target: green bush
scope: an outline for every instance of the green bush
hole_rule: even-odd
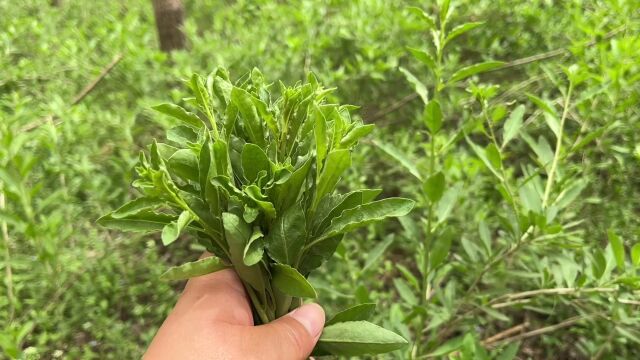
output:
[[[159,236],[134,237],[98,228],[96,218],[132,198],[133,167],[139,150],[174,124],[147,111],[152,104],[181,101],[184,78],[223,65],[240,75],[258,66],[271,78],[294,84],[312,70],[322,83],[338,86],[329,100],[363,106],[358,114],[365,123],[375,123],[377,129],[353,156],[353,169],[345,172],[343,189],[382,186],[381,197],[402,196],[418,201],[418,208],[400,220],[370,226],[346,237],[327,267],[310,277],[329,313],[353,303],[378,302],[380,316],[374,320],[412,340],[409,349],[392,354],[398,360],[428,356],[458,358],[636,358],[640,341],[637,312],[638,300],[640,156],[638,18],[637,3],[628,0],[580,1],[443,1],[425,6],[413,1],[185,1],[188,49],[167,55],[158,50],[150,1],[64,2],[58,8],[41,1],[0,2],[0,61],[0,239],[2,282],[0,289],[0,358],[138,358],[175,301],[181,286],[171,287],[157,280],[167,267],[199,256],[200,248],[179,240],[169,254],[161,249]],[[123,59],[75,106],[75,97],[120,53]],[[504,61],[493,69],[448,82],[459,69],[490,61]],[[438,52],[431,36],[467,29]],[[434,57],[435,73],[426,54]],[[468,22],[484,24],[455,27]]]

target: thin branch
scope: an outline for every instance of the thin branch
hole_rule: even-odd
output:
[[[372,115],[367,121],[372,123],[381,118],[399,109],[405,105],[418,97],[417,93],[412,93],[397,101],[388,107]],[[385,123],[380,125],[389,125]]]
[[[556,288],[540,289],[512,294],[507,294],[505,297],[512,300],[530,297],[545,294],[550,294],[563,295],[579,293],[589,293],[596,292],[600,293],[609,292],[615,292],[619,289],[613,288],[597,287],[595,288]]]
[[[123,54],[117,54],[113,59],[107,66],[103,68],[99,75],[91,82],[84,87],[79,93],[75,95],[71,103],[70,102],[70,107],[74,106],[78,104],[88,95],[92,92],[95,88],[107,75],[123,58]],[[51,121],[53,117],[52,115],[48,115],[43,118],[37,121],[27,124],[20,129],[23,132],[28,132],[33,130],[37,128],[47,122]],[[59,125],[62,121],[56,121],[53,125]]]
[[[531,63],[545,60],[564,55],[569,55],[570,53],[569,49],[565,47],[556,49],[543,53],[537,54],[530,56],[514,60],[509,62],[498,68],[490,70],[484,73],[498,71]],[[626,30],[626,24],[611,31],[606,34],[600,39],[594,39],[590,41],[585,44],[586,47],[590,47],[595,45],[598,43],[611,38]]]
[[[5,248],[4,250],[5,262],[5,271],[6,277],[5,281],[7,288],[7,297],[9,304],[9,320],[10,322],[13,318],[15,310],[15,297],[13,289],[13,282],[10,245],[10,241],[8,231],[7,222],[3,220],[0,227],[1,227],[2,236]],[[0,190],[0,210],[5,211],[5,195],[4,190]]]
[[[563,112],[561,117],[560,124],[559,133],[557,134],[557,138],[556,147],[552,164],[549,172],[547,181],[542,201],[542,208],[546,209],[553,184],[556,172],[557,166],[559,162],[560,157],[562,148],[562,143],[564,135],[564,127],[567,116],[569,109],[570,104],[569,103],[571,98],[573,87],[573,83],[570,81],[567,93],[565,99]]]
[[[515,293],[507,294],[500,297],[494,300],[499,300],[503,299],[511,301],[521,299],[532,297],[539,295],[569,295],[583,293],[602,293],[615,292],[619,290],[617,288],[605,287],[598,287],[594,288],[550,288],[533,290]]]
[[[486,339],[482,340],[482,344],[485,346],[489,346],[494,343],[505,338],[507,338],[526,329],[529,325],[529,322],[525,322],[500,332]]]
[[[122,54],[117,54],[113,59],[101,72],[93,81],[85,86],[82,91],[75,96],[71,104],[72,106],[77,104],[81,102],[96,86],[101,80],[105,78],[108,73],[122,60],[123,56]]]
[[[519,299],[521,300],[508,301],[491,305],[492,308],[496,309],[508,307],[516,305],[531,303],[531,299]]]
[[[570,318],[557,324],[552,325],[540,328],[527,332],[500,340],[496,341],[496,343],[503,344],[510,343],[537,336],[552,332],[560,329],[572,326],[578,322],[585,319],[589,317],[597,315],[595,314],[588,316],[583,316],[581,315]]]

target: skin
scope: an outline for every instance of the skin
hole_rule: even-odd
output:
[[[147,360],[158,360],[171,359],[194,360],[214,359],[227,360],[240,359],[244,360],[259,359],[299,360],[308,358],[320,335],[324,325],[325,317],[323,309],[317,304],[307,304],[268,324],[258,326],[254,326],[250,303],[240,280],[233,270],[229,269],[190,279],[176,305],[157,333],[143,358]]]

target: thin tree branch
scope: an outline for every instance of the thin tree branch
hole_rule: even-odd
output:
[[[123,56],[122,54],[117,54],[113,59],[101,72],[93,81],[85,86],[82,91],[75,96],[71,104],[72,106],[77,104],[81,102],[96,86],[100,81],[104,79],[109,72],[122,60]]]
[[[494,343],[498,341],[511,336],[514,334],[519,333],[524,330],[529,326],[529,322],[525,322],[500,332],[481,341],[484,346],[489,346]]]
[[[78,104],[88,95],[93,91],[96,87],[107,75],[123,58],[123,54],[117,54],[113,59],[107,66],[103,68],[99,75],[91,82],[84,87],[79,93],[75,95],[71,103],[70,102],[70,107],[74,106]],[[48,115],[43,118],[28,124],[27,124],[20,129],[21,132],[28,132],[33,130],[37,128],[47,122],[52,121],[53,117],[52,115]],[[62,121],[56,121],[53,125],[59,125]]]
[[[552,325],[540,328],[534,330],[510,337],[495,342],[493,343],[500,344],[506,344],[541,335],[555,331],[564,328],[572,326],[578,322],[587,318],[595,316],[597,314],[591,314],[593,315],[585,316],[581,315],[570,318],[557,324]]]
[[[9,303],[9,320],[10,322],[13,318],[15,310],[15,297],[13,287],[12,265],[11,260],[10,240],[9,237],[7,223],[3,220],[0,225],[3,240],[5,248],[4,250],[5,262],[5,281],[7,288],[7,299]],[[4,189],[0,188],[0,210],[5,211],[5,196]]]
[[[619,290],[617,288],[605,287],[598,287],[594,288],[554,288],[540,289],[509,294],[504,295],[497,299],[505,299],[511,301],[519,299],[527,298],[539,295],[553,294],[554,295],[569,295],[579,293],[590,293],[597,292],[595,293],[615,292]]]
[[[378,112],[371,116],[368,120],[373,123],[380,118],[385,116],[392,112],[396,111],[408,103],[412,101],[418,97],[417,93],[412,93],[408,95],[395,102],[388,107]],[[387,125],[386,123],[381,125]]]

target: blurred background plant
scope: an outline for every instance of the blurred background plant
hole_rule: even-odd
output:
[[[138,358],[172,306],[180,289],[157,280],[168,265],[197,258],[199,250],[177,242],[170,253],[158,246],[159,238],[105,231],[94,224],[99,215],[131,198],[132,167],[142,146],[172,124],[148,111],[149,105],[180,100],[182,78],[223,65],[237,76],[258,65],[269,78],[293,83],[312,70],[326,86],[338,86],[334,100],[361,106],[362,120],[378,125],[368,144],[356,154],[348,180],[355,185],[382,184],[386,196],[399,195],[419,200],[420,207],[399,222],[376,225],[346,239],[328,268],[311,279],[336,309],[358,302],[376,301],[388,317],[376,320],[410,338],[413,346],[391,355],[398,359],[417,358],[636,358],[640,347],[638,268],[640,264],[640,158],[639,13],[637,2],[629,0],[577,1],[449,1],[434,2],[366,0],[350,1],[154,1],[127,1],[91,2],[1,1],[0,38],[0,229],[3,278],[0,297],[0,358]],[[170,53],[161,51],[154,18],[165,5],[183,14],[182,42],[177,38]]]

